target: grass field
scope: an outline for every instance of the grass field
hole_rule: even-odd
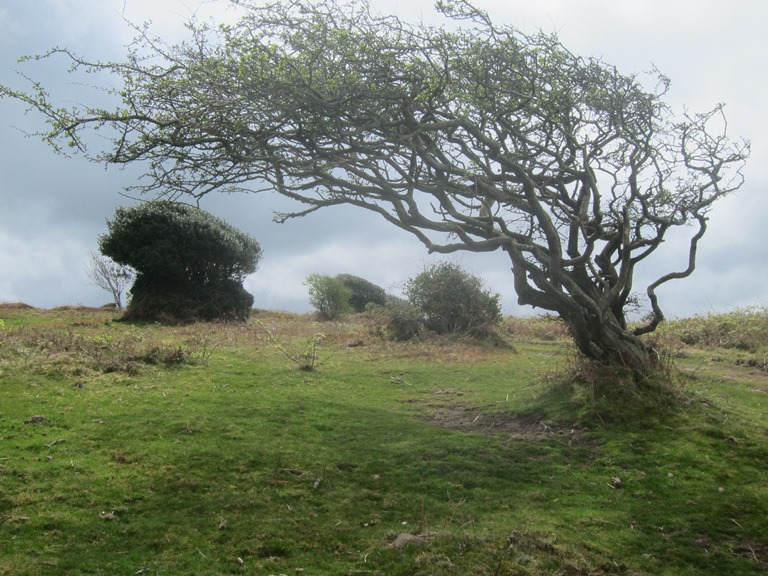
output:
[[[717,317],[680,321],[665,328],[660,337],[673,348],[682,406],[649,410],[617,409],[566,383],[562,374],[573,360],[572,346],[553,320],[506,320],[504,345],[432,338],[406,344],[383,341],[366,315],[353,316],[343,323],[315,323],[311,317],[257,310],[247,325],[199,325],[175,327],[121,324],[109,310],[78,308],[43,310],[0,304],[0,575],[207,575],[230,574],[277,575],[755,575],[768,573],[768,327],[764,310],[735,319]],[[749,338],[731,337],[744,326]]]

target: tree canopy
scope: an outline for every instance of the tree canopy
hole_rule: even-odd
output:
[[[238,0],[245,13],[236,24],[217,27],[192,22],[190,41],[170,46],[144,32],[131,47],[125,62],[90,62],[63,49],[75,69],[115,73],[123,83],[114,91],[122,103],[115,109],[57,107],[39,83],[28,93],[3,89],[4,95],[19,98],[46,115],[51,128],[43,137],[60,150],[65,143],[98,162],[122,164],[144,161],[147,173],[140,190],[196,198],[217,190],[272,190],[304,203],[305,209],[277,216],[279,220],[303,216],[323,207],[345,203],[370,210],[420,239],[432,253],[503,251],[509,256],[518,302],[558,313],[568,323],[580,352],[601,363],[628,365],[639,377],[646,373],[653,356],[639,336],[654,330],[664,316],[655,291],[661,284],[691,275],[712,204],[740,187],[749,144],[729,139],[722,104],[706,112],[675,114],[664,99],[670,82],[658,72],[642,77],[624,74],[604,61],[572,55],[552,34],[527,35],[510,26],[492,22],[488,15],[464,0],[438,0],[436,7],[446,20],[443,26],[409,23],[373,11],[365,1],[295,0],[267,4]],[[636,266],[655,253],[670,230],[691,225],[686,267],[661,273],[645,289],[650,313],[646,324],[630,330],[626,317]],[[90,128],[106,133],[112,145],[104,150],[88,150],[84,133]]]
[[[115,210],[115,217],[107,223],[108,233],[99,238],[99,251],[119,264],[136,269],[136,280],[131,290],[132,298],[126,314],[129,319],[156,320],[168,319],[174,321],[247,318],[254,298],[243,289],[242,282],[247,275],[256,271],[261,255],[260,245],[253,238],[209,213],[193,206],[171,201],[153,201]]]

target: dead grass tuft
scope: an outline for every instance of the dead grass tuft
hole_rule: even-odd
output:
[[[83,313],[104,312],[105,307],[96,307],[81,305],[66,305],[52,308],[52,312],[72,312]]]
[[[122,332],[102,332],[92,333],[87,329],[99,326],[86,322],[80,322],[65,330],[47,325],[31,325],[14,327],[0,331],[0,346],[3,350],[2,357],[17,361],[26,370],[53,370],[67,374],[80,374],[85,370],[107,373],[122,372],[135,375],[141,365],[172,367],[187,364],[207,362],[212,346],[204,339],[191,340],[184,342],[170,342],[152,338],[140,331]]]
[[[510,338],[514,340],[540,341],[549,342],[561,340],[566,340],[570,338],[569,330],[565,323],[557,317],[549,315],[543,315],[532,317],[513,317],[509,316],[504,318],[501,327],[502,332]]]

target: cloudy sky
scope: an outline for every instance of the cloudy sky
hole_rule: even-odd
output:
[[[676,110],[702,111],[725,101],[730,135],[751,139],[753,149],[742,191],[716,205],[708,232],[701,245],[699,267],[692,277],[660,289],[661,303],[668,315],[680,317],[747,306],[768,306],[768,174],[768,78],[766,74],[768,3],[760,0],[476,0],[494,18],[530,32],[540,29],[558,33],[562,42],[574,53],[601,57],[626,73],[641,73],[654,65],[673,80],[669,101]],[[25,133],[43,128],[42,120],[17,102],[0,99],[0,302],[21,301],[40,307],[78,304],[99,305],[109,301],[109,295],[91,284],[85,272],[87,256],[117,206],[133,203],[120,192],[135,181],[138,173],[93,165],[81,158],[62,158]],[[370,214],[351,208],[333,208],[281,225],[272,223],[272,210],[285,207],[285,201],[273,195],[210,196],[201,206],[255,236],[265,252],[259,271],[245,281],[257,307],[295,311],[309,311],[304,278],[310,273],[359,275],[397,294],[400,285],[432,261],[420,243]],[[67,78],[65,61],[19,64],[16,58],[62,45],[94,59],[119,59],[133,35],[122,15],[134,22],[152,21],[153,30],[170,41],[183,35],[183,22],[193,14],[221,21],[236,17],[227,0],[7,0],[0,4],[0,84],[24,87],[19,71],[45,83],[54,97],[60,95],[63,103],[84,93]],[[452,259],[484,279],[490,289],[501,294],[505,312],[513,314],[532,312],[517,306],[508,262],[503,256],[465,253]],[[433,18],[432,0],[371,0],[380,11],[412,20]],[[684,267],[686,246],[671,242],[642,275],[646,278]]]

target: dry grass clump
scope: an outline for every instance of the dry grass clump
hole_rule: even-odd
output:
[[[106,373],[122,372],[132,374],[137,373],[141,366],[154,365],[169,367],[207,361],[211,347],[206,340],[187,340],[180,343],[159,340],[139,331],[123,331],[91,333],[84,322],[85,329],[60,329],[48,326],[17,326],[0,330],[0,361],[15,362],[26,370],[48,370],[52,369],[71,374],[78,374],[88,370]]]
[[[0,302],[0,309],[5,310],[27,310],[34,309],[34,307],[28,304],[21,302]]]
[[[88,313],[107,310],[114,310],[114,307],[95,307],[83,305],[65,305],[63,306],[58,306],[51,309],[54,312],[69,312]]]
[[[581,405],[581,416],[591,419],[595,417],[603,422],[626,419],[641,420],[643,416],[662,415],[669,411],[673,411],[687,404],[689,400],[679,373],[670,354],[664,352],[651,372],[641,380],[627,367],[617,365],[605,366],[574,352],[570,357],[565,372],[557,377],[558,385],[570,387],[575,401]]]
[[[549,315],[542,315],[530,317],[515,317],[509,316],[504,318],[500,329],[507,335],[513,339],[551,342],[563,339],[569,339],[570,335],[567,327],[563,321],[557,317]]]

